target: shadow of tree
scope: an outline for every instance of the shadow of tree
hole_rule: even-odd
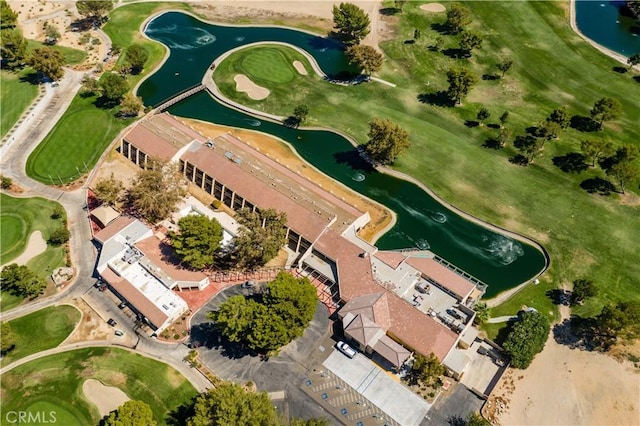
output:
[[[583,171],[588,169],[588,164],[585,163],[585,157],[583,154],[575,152],[571,152],[567,154],[562,156],[555,156],[552,160],[553,164],[561,170],[566,173],[579,173]]]
[[[450,426],[465,426],[467,425],[467,421],[462,417],[458,415],[453,415],[447,419],[447,424]]]
[[[361,156],[357,149],[336,153],[335,153],[333,157],[338,164],[346,164],[350,166],[354,171],[359,172],[372,172],[375,170],[372,165]]]
[[[633,79],[638,83],[640,83],[640,75],[636,76],[634,76]]]
[[[499,80],[500,78],[498,75],[494,74],[483,74],[482,76],[482,80],[489,81]]]
[[[31,72],[27,73],[19,78],[20,82],[24,82],[29,83],[33,85],[37,85],[41,83],[43,81],[42,80],[38,73],[34,71],[35,72]]]
[[[463,59],[471,57],[471,55],[466,51],[462,49],[458,48],[447,48],[449,49],[444,49],[442,52],[444,55],[454,59]]]
[[[379,13],[384,16],[392,16],[397,14],[401,12],[401,10],[397,8],[393,7],[384,7],[386,8],[381,8],[379,9]]]
[[[567,306],[570,304],[571,292],[566,290],[558,289],[554,289],[552,290],[548,290],[545,294],[551,301],[555,305],[563,305]]]
[[[500,129],[500,125],[495,123],[490,123],[486,124],[487,127],[492,129],[496,130]]]
[[[592,132],[600,130],[597,122],[596,122],[590,117],[579,115],[573,115],[570,120],[570,127],[579,131],[584,132]]]
[[[572,349],[592,351],[598,347],[592,337],[594,336],[595,322],[595,318],[583,318],[572,314],[571,318],[563,320],[561,323],[555,325],[552,329],[553,337],[556,343],[567,346]]]
[[[486,139],[482,146],[486,148],[497,150],[502,149],[502,145],[501,145],[499,140],[495,138],[491,137]]]
[[[451,107],[455,106],[455,102],[450,99],[445,91],[437,91],[439,92],[420,94],[417,96],[418,102],[444,107]]]
[[[431,29],[443,35],[447,35],[450,34],[450,28],[444,23],[432,23],[431,25]]]
[[[465,126],[469,128],[474,128],[479,126],[481,124],[477,121],[473,120],[466,120],[464,123]]]
[[[197,398],[197,394],[188,402],[181,405],[177,407],[173,410],[169,412],[165,418],[166,424],[170,426],[182,426],[187,424],[187,420],[195,414],[195,405]]]
[[[219,351],[224,357],[231,359],[240,359],[246,356],[256,357],[258,354],[241,344],[232,342],[223,337],[213,322],[205,322],[191,327],[190,333],[192,347],[205,347],[208,349]]]
[[[625,74],[628,72],[628,68],[619,66],[614,66],[612,69],[613,71],[621,74]]]
[[[509,158],[509,162],[515,165],[516,165],[524,167],[528,166],[529,162],[529,161],[526,156],[525,156],[521,154],[517,154]]]
[[[605,179],[597,177],[587,179],[580,183],[580,187],[589,193],[597,193],[600,195],[607,196],[616,191],[615,186],[609,181]]]
[[[293,116],[289,116],[283,121],[283,125],[289,128],[298,128],[301,122],[299,118]]]
[[[93,103],[93,105],[101,109],[111,109],[119,105],[119,101],[117,100],[112,99],[105,96],[99,96]]]

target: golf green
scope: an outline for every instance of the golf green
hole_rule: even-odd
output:
[[[278,49],[264,47],[260,49],[250,50],[241,60],[241,68],[250,79],[257,81],[265,81],[282,84],[292,81],[296,74],[292,63],[288,61],[284,54]]]
[[[40,425],[48,423],[69,426],[83,426],[82,417],[72,405],[63,401],[58,400],[54,401],[41,400],[32,404],[25,409],[27,422],[20,422],[21,425]]]
[[[11,213],[2,213],[0,216],[0,228],[2,231],[2,237],[0,240],[0,264],[6,263],[5,258],[7,261],[17,257],[24,248],[24,243],[28,238],[27,234],[28,226],[25,220],[19,215]]]

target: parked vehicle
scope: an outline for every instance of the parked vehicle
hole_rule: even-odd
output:
[[[241,288],[246,288],[244,289],[252,288],[256,286],[256,282],[254,281],[247,281],[241,284]]]
[[[124,336],[125,333],[121,330],[115,330],[115,335],[118,336]]]
[[[112,318],[111,318],[106,322],[111,326],[114,326],[118,323]]]
[[[336,348],[349,358],[353,358],[357,355],[357,351],[351,347],[346,343],[342,341],[340,341],[336,344]]]
[[[118,306],[118,308],[123,309],[125,308],[127,304],[125,303],[127,302],[122,301],[124,302],[121,302]]]

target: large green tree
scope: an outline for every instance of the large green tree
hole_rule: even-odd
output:
[[[284,245],[286,241],[286,214],[272,209],[257,210],[252,212],[248,209],[241,209],[236,214],[236,218],[240,226],[238,235],[234,238],[233,243],[235,247],[234,254],[236,258],[238,266],[249,269],[262,266],[277,256],[278,252]]]
[[[0,322],[0,354],[4,355],[6,353],[14,348],[17,342],[17,337],[14,331],[13,331],[9,322]]]
[[[477,78],[473,72],[465,68],[452,68],[447,71],[447,81],[449,84],[447,91],[447,95],[451,101],[456,104],[460,104],[462,99],[466,96],[477,81]]]
[[[213,265],[215,255],[220,246],[223,235],[223,229],[219,222],[214,218],[210,219],[203,215],[189,215],[182,218],[177,222],[180,229],[179,233],[171,232],[169,235],[171,239],[173,248],[176,254],[180,257],[183,262],[196,269],[201,269]]]
[[[359,44],[361,40],[369,34],[370,30],[370,20],[367,14],[360,8],[354,4],[350,3],[340,3],[340,5],[334,5],[332,10],[334,26],[337,37],[347,45]]]
[[[151,160],[147,168],[139,171],[128,193],[132,207],[140,213],[144,217],[153,222],[167,218],[176,208],[178,203],[186,193],[186,181],[177,169],[176,165],[172,164],[168,164],[158,161]]]
[[[248,392],[239,385],[231,382],[224,382],[198,396],[194,405],[194,413],[186,422],[187,426],[235,426],[239,425],[248,426],[272,426],[280,423],[274,406],[266,392]]]
[[[125,78],[117,73],[108,72],[99,80],[99,85],[102,90],[102,93],[104,97],[112,101],[119,102],[120,100],[129,89],[128,84]]]
[[[625,188],[628,183],[635,181],[640,177],[640,168],[635,161],[625,160],[616,163],[611,166],[606,172],[607,175],[612,177],[617,180],[622,194],[625,194]]]
[[[9,29],[2,29],[0,32],[0,37],[1,41],[0,46],[0,54],[3,65],[5,63],[7,67],[12,68],[19,66],[24,61],[27,56],[27,48],[28,42],[24,37],[22,31],[18,28],[11,28]]]
[[[529,366],[536,354],[542,351],[546,342],[550,330],[550,326],[547,317],[534,310],[529,312],[521,312],[519,316],[519,320],[515,322],[505,340],[503,347],[507,353],[511,358],[511,365],[516,368],[524,369]]]
[[[141,97],[136,97],[133,93],[129,93],[124,96],[120,102],[120,108],[119,112],[122,117],[137,117],[142,109],[144,108],[143,102]]]
[[[145,402],[138,400],[130,400],[118,407],[115,411],[111,412],[104,422],[104,426],[154,426],[157,424],[153,417],[153,412],[150,406]]]
[[[431,386],[437,381],[437,379],[445,373],[445,368],[434,354],[431,353],[426,357],[418,353],[415,356],[409,376],[410,383],[415,384],[422,382],[423,384]]]
[[[350,64],[355,64],[364,74],[369,75],[377,71],[382,67],[383,61],[383,55],[371,46],[363,45],[353,45],[346,50],[345,54]]]
[[[249,348],[260,353],[268,353],[276,351],[293,340],[301,336],[316,312],[317,306],[317,298],[315,289],[306,278],[298,279],[282,271],[275,279],[267,285],[267,291],[259,301],[253,298],[248,299],[240,295],[231,297],[220,306],[219,310],[210,313],[209,318],[213,320],[216,328],[227,339],[232,342],[245,344]]]
[[[496,67],[501,73],[501,74],[500,78],[504,78],[505,74],[512,68],[513,64],[513,60],[506,58],[508,59],[504,59],[496,65]]]
[[[460,36],[460,41],[459,48],[461,52],[461,56],[466,57],[471,57],[473,49],[479,49],[482,45],[483,39],[480,35],[470,31],[463,31]]]
[[[639,64],[640,64],[640,53],[638,53],[631,55],[627,60],[627,64],[629,65],[629,69]]]
[[[64,71],[63,67],[64,63],[64,56],[58,51],[50,47],[42,47],[36,49],[29,55],[28,62],[33,69],[54,81],[61,79],[64,75]]]
[[[45,280],[36,274],[26,266],[14,263],[4,267],[0,275],[0,284],[2,291],[6,291],[17,296],[30,298],[43,294],[47,284]]]
[[[580,146],[582,152],[585,156],[591,160],[591,166],[594,167],[597,161],[604,157],[607,157],[613,154],[614,151],[613,144],[603,139],[597,139],[593,140],[586,140],[582,141]]]
[[[622,106],[618,100],[608,97],[604,97],[599,100],[595,102],[594,106],[590,112],[592,119],[597,122],[598,128],[602,128],[604,122],[616,119],[621,115],[622,111]]]
[[[600,314],[595,318],[597,338],[602,348],[606,350],[616,343],[620,340],[633,340],[640,337],[640,302],[636,301],[621,301],[616,304],[608,304],[603,307]]]
[[[123,191],[123,182],[115,177],[114,172],[108,177],[102,178],[96,181],[92,189],[96,197],[101,201],[109,205],[114,205],[118,202]]]
[[[517,136],[514,141],[514,147],[517,148],[526,159],[528,163],[532,162],[535,158],[541,151],[543,146],[543,142],[538,138],[531,135],[526,135],[522,136]]]
[[[447,11],[447,18],[445,24],[449,30],[453,34],[457,34],[461,32],[466,25],[467,25],[472,21],[469,10],[465,7],[458,3],[452,3]]]
[[[80,15],[86,18],[92,18],[101,20],[107,13],[113,9],[114,3],[112,0],[78,0],[76,3],[77,10]]]
[[[553,110],[547,118],[546,121],[558,124],[559,127],[564,130],[569,126],[570,122],[570,118],[568,112],[567,106],[562,106]]]
[[[571,302],[573,305],[577,304],[581,304],[585,299],[593,297],[597,295],[598,289],[592,281],[585,279],[580,279],[573,281],[573,288],[571,296]]]
[[[12,9],[8,3],[4,0],[0,0],[0,28],[2,29],[15,27],[17,22],[18,14],[14,11]]]
[[[370,129],[367,135],[370,138],[365,146],[365,150],[373,160],[381,164],[392,164],[400,153],[407,149],[410,145],[409,136],[408,132],[389,120],[375,118],[370,124]]]
[[[142,46],[138,44],[133,44],[127,48],[126,53],[125,62],[130,66],[132,74],[137,74],[141,72],[144,68],[144,66],[149,56],[147,50]]]

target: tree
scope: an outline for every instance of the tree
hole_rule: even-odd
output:
[[[596,339],[603,349],[607,349],[618,341],[618,339],[629,340],[636,339],[640,334],[640,302],[636,301],[620,301],[616,305],[610,304],[603,307],[600,314],[595,319],[595,330],[597,334]]]
[[[627,63],[629,66],[629,70],[631,70],[631,68],[639,64],[640,64],[640,53],[635,53],[637,54],[632,55],[627,59]]]
[[[2,29],[11,28],[15,27],[17,23],[18,13],[14,12],[6,0],[0,0],[0,28]]]
[[[167,218],[175,209],[178,203],[186,193],[186,182],[183,176],[178,172],[176,164],[167,164],[160,161],[151,160],[147,165],[147,169],[140,170],[137,174],[132,186],[129,190],[128,193],[132,206],[140,214],[149,220],[153,222]]]
[[[506,111],[499,117],[499,119],[501,126],[499,127],[503,128],[507,121],[508,121],[509,113],[510,112]]]
[[[622,106],[618,100],[608,97],[604,97],[599,100],[595,102],[594,106],[590,112],[592,119],[597,122],[599,130],[601,129],[604,122],[616,119],[621,115],[622,111]]]
[[[581,142],[581,150],[584,155],[591,160],[591,165],[593,168],[598,160],[604,157],[610,156],[613,152],[613,145],[603,139],[598,139],[594,140],[585,140]]]
[[[2,175],[1,177],[0,175],[0,186],[1,188],[6,190],[11,188],[12,184],[13,184],[12,179],[6,176]]]
[[[50,235],[47,241],[50,244],[56,246],[62,245],[68,241],[70,237],[70,232],[66,227],[62,227],[53,231]]]
[[[505,340],[503,347],[507,353],[511,358],[511,365],[516,368],[524,369],[528,367],[536,354],[542,351],[546,342],[550,329],[549,321],[545,316],[536,311],[526,311],[519,314],[519,321],[515,322],[511,330]]]
[[[511,69],[513,65],[513,61],[510,59],[504,59],[496,65],[496,67],[501,73],[501,78],[504,78],[505,74]]]
[[[453,34],[457,34],[462,31],[464,26],[469,24],[472,20],[468,9],[458,3],[452,3],[447,13],[447,18],[445,24],[449,30]]]
[[[96,181],[94,186],[93,191],[96,197],[101,201],[109,205],[115,205],[118,201],[122,192],[123,184],[121,180],[115,178],[114,174],[113,173],[107,178],[102,178]]]
[[[489,319],[490,315],[491,308],[484,302],[478,302],[475,306],[474,310],[475,310],[476,314],[474,322],[480,325],[484,324]]]
[[[541,150],[543,145],[538,138],[530,135],[524,136],[517,136],[514,142],[514,147],[518,149],[526,159],[528,163],[532,162]]]
[[[308,106],[304,104],[301,104],[296,106],[293,113],[293,117],[297,120],[298,123],[301,123],[305,121],[308,116],[310,111]]]
[[[563,130],[567,128],[570,123],[570,119],[567,108],[566,106],[562,106],[553,110],[546,120],[548,122],[555,123]]]
[[[490,426],[493,424],[492,423],[485,419],[478,413],[471,413],[467,418],[465,424],[465,426]]]
[[[265,301],[271,312],[275,313],[278,317],[285,318],[289,341],[301,336],[314,316],[317,308],[317,294],[315,288],[306,277],[299,279],[285,272],[280,272],[272,282],[268,283],[268,291],[265,297]]]
[[[214,218],[210,219],[203,215],[189,215],[181,218],[178,222],[180,233],[170,232],[169,235],[172,241],[173,249],[180,259],[194,269],[201,269],[214,263],[214,257],[217,251],[220,247],[223,235],[223,229],[219,222]]]
[[[129,89],[127,82],[125,78],[118,74],[113,73],[109,72],[104,75],[100,81],[99,84],[102,90],[103,96],[112,101],[119,101],[123,96]]]
[[[64,208],[60,205],[56,205],[54,208],[52,213],[50,217],[55,220],[64,218],[66,212]]]
[[[585,299],[590,298],[596,296],[598,292],[596,286],[590,280],[582,279],[577,280],[573,281],[573,289],[571,297],[571,302],[573,305],[577,304],[581,304]]]
[[[28,42],[24,37],[22,31],[18,28],[14,28],[10,29],[4,29],[0,31],[0,37],[1,41],[0,46],[0,55],[2,62],[10,68],[14,68],[21,65],[21,64],[27,55],[27,48]]]
[[[216,329],[220,331],[221,335],[231,342],[236,343],[243,342],[246,338],[247,333],[253,321],[254,313],[257,302],[251,299],[247,299],[241,295],[229,297],[224,303],[222,303],[217,311],[213,311],[208,314],[208,318],[214,321]]]
[[[640,177],[640,168],[633,161],[625,160],[616,163],[611,166],[606,172],[607,175],[612,177],[616,179],[620,185],[621,193],[625,195],[625,185],[630,182],[634,181]]]
[[[558,138],[561,128],[559,124],[555,122],[551,121],[546,121],[542,123],[539,123],[536,129],[535,134],[536,137],[542,139],[542,148],[544,145],[545,141],[554,139]]]
[[[471,57],[471,53],[473,49],[477,49],[481,47],[483,40],[481,36],[475,33],[468,31],[463,31],[460,38],[460,43],[459,47],[463,57]]]
[[[150,406],[145,402],[138,400],[129,400],[110,413],[104,424],[106,426],[156,426],[157,424],[153,417],[153,412]]]
[[[347,45],[359,44],[362,39],[366,37],[369,33],[370,20],[367,14],[357,6],[351,3],[340,3],[339,6],[334,5],[332,10],[334,27],[337,31],[337,36]]]
[[[373,47],[365,45],[353,45],[346,50],[345,54],[350,64],[355,64],[364,74],[369,75],[377,71],[382,67],[383,61],[383,56]]]
[[[626,0],[625,4],[625,8],[628,10],[631,15],[637,19],[640,19],[640,1],[638,0]]]
[[[468,94],[472,87],[477,81],[477,77],[469,70],[465,68],[459,68],[457,69],[449,69],[447,72],[447,82],[449,83],[449,87],[447,90],[447,95],[455,104],[460,104],[462,99]]]
[[[408,132],[389,120],[375,118],[370,124],[370,129],[367,135],[370,138],[365,146],[365,150],[373,160],[381,164],[392,164],[400,153],[407,149],[410,145],[409,136]]]
[[[101,89],[98,81],[87,74],[85,74],[81,82],[82,84],[81,89],[81,93],[89,95],[92,95],[99,92]]]
[[[28,61],[29,65],[33,67],[35,71],[45,75],[50,79],[54,81],[58,80],[63,77],[64,73],[63,64],[64,66],[64,56],[58,51],[50,47],[43,47],[37,48],[29,55]]]
[[[127,48],[126,53],[125,62],[130,66],[132,74],[137,74],[141,72],[144,68],[144,66],[149,56],[147,50],[142,46],[138,44],[133,44]]]
[[[47,22],[44,27],[44,31],[46,39],[46,43],[49,44],[56,44],[59,39],[60,39],[61,35],[56,26]]]
[[[194,406],[194,413],[186,422],[187,426],[207,426],[212,425],[231,426],[235,425],[264,426],[276,425],[279,423],[277,413],[271,400],[266,392],[248,392],[239,385],[231,382],[224,382],[199,395]]]
[[[500,147],[504,147],[511,137],[511,132],[506,128],[502,128],[500,131],[498,138],[499,145]]]
[[[426,357],[419,353],[416,353],[409,376],[409,382],[416,385],[419,381],[426,385],[431,385],[445,372],[445,368],[434,354],[430,353],[428,357]]]
[[[421,36],[421,32],[420,30],[416,28],[414,31],[413,35],[413,39],[417,41]]]
[[[481,126],[483,125],[485,120],[486,120],[491,116],[490,112],[487,108],[483,107],[482,106],[478,112],[476,117],[479,122]]]
[[[124,117],[137,117],[142,109],[144,108],[143,102],[141,97],[137,97],[132,93],[127,93],[122,99],[120,103],[120,115]]]
[[[107,14],[110,10],[111,11],[114,5],[112,0],[78,0],[76,3],[77,10],[80,15],[86,18],[92,18],[95,20],[102,21],[103,16]]]
[[[236,218],[240,226],[238,235],[234,238],[233,243],[235,247],[234,254],[237,259],[238,266],[249,269],[261,266],[263,266],[277,255],[286,242],[286,214],[272,209],[258,210],[253,212],[246,208],[239,210],[236,214]]]
[[[432,46],[430,46],[431,49],[436,52],[438,52],[443,49],[442,48],[445,42],[445,41],[444,37],[441,36],[437,36],[434,40],[434,42]]]
[[[12,350],[15,346],[17,342],[17,337],[14,331],[13,331],[9,322],[0,322],[0,354],[3,355]]]
[[[2,291],[7,291],[16,296],[31,298],[39,295],[43,293],[46,287],[46,281],[37,275],[26,266],[13,263],[3,268],[0,274],[0,283]]]

